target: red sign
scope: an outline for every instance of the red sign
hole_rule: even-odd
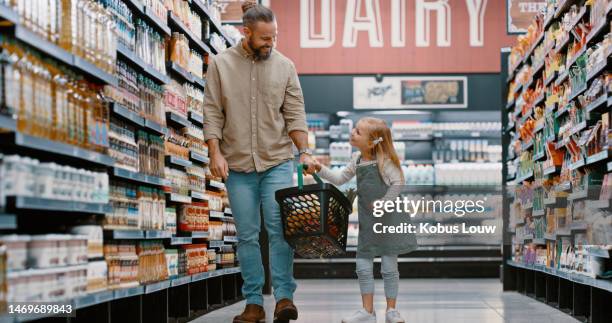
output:
[[[514,37],[506,35],[506,1],[496,0],[270,0],[270,6],[275,12],[279,26],[278,50],[293,60],[300,74],[441,73],[496,73],[500,71],[500,48],[509,46],[515,42]]]

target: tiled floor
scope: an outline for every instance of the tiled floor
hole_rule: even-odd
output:
[[[496,323],[501,322],[524,323],[532,322],[539,323],[574,323],[578,321],[563,313],[540,302],[514,292],[502,292],[502,286],[498,279],[402,279],[400,285],[400,294],[398,298],[398,308],[407,322],[426,323],[442,322],[447,323],[463,322],[470,323]],[[298,322],[315,323],[341,322],[342,317],[359,309],[360,305],[359,289],[356,280],[299,280],[295,300],[300,313]],[[222,323],[231,322],[233,316],[241,312],[244,306],[244,301],[213,312],[193,321],[197,323]],[[382,281],[377,280],[375,302],[379,322],[384,322],[384,313],[385,305]],[[266,296],[265,305],[268,322],[272,322],[274,299]]]

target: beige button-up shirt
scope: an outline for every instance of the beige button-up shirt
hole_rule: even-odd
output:
[[[205,117],[204,128],[205,140],[219,139],[221,152],[226,159],[231,170],[239,172],[262,172],[287,160],[293,159],[292,141],[288,135],[289,132],[297,130],[307,132],[303,95],[295,67],[291,61],[275,50],[267,60],[257,61],[252,58],[240,43],[213,58],[207,69],[204,110]]]

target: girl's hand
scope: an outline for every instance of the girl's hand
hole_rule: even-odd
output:
[[[305,171],[308,174],[313,174],[319,172],[321,169],[321,165],[317,160],[313,158],[306,164],[307,168]]]

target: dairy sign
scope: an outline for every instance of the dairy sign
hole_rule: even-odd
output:
[[[500,48],[511,45],[514,39],[506,34],[506,3],[501,0],[269,0],[270,6],[275,11],[279,25],[278,49],[294,61],[301,74],[411,73],[492,73],[500,71]]]

